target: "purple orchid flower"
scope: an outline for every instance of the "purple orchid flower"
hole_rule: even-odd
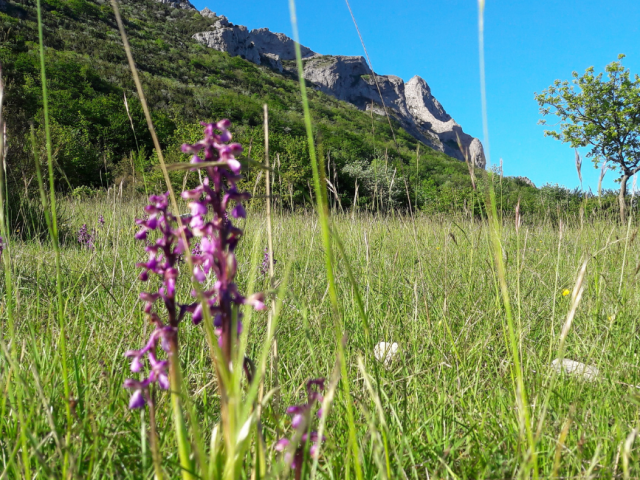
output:
[[[308,400],[305,404],[292,406],[287,409],[286,413],[292,416],[291,426],[297,432],[290,438],[282,438],[275,445],[276,451],[283,452],[284,461],[294,470],[296,480],[300,480],[305,457],[305,446],[310,442],[309,455],[312,459],[317,456],[319,452],[319,444],[325,440],[323,436],[321,440],[316,431],[311,431],[311,426],[313,419],[313,411],[316,404],[321,404],[323,400],[323,393],[326,379],[320,378],[309,380],[306,387]],[[320,407],[316,413],[317,418],[321,418],[323,413]],[[298,444],[294,445],[295,437],[298,436],[299,440]]]
[[[270,265],[269,264],[270,257],[269,255],[268,248],[265,248],[264,251],[263,260],[260,269],[261,274],[264,276],[268,275]],[[274,257],[273,262],[274,268],[277,262],[277,261]]]
[[[92,250],[96,249],[94,243],[95,242],[96,232],[93,228],[90,234],[86,224],[83,224],[79,230],[77,239],[80,245],[85,248]]]
[[[129,350],[125,355],[132,358],[131,372],[141,372],[146,364],[150,374],[143,381],[127,380],[124,387],[133,390],[129,408],[139,408],[145,405],[148,387],[155,382],[163,389],[168,389],[167,361],[158,359],[158,343],[168,356],[177,353],[178,327],[186,314],[191,314],[193,324],[199,324],[207,315],[212,320],[225,360],[230,364],[234,347],[242,330],[242,315],[239,311],[240,305],[249,305],[259,311],[265,308],[264,295],[260,293],[245,297],[239,292],[234,280],[237,270],[237,262],[234,251],[243,232],[233,225],[231,218],[243,218],[246,214],[242,202],[250,198],[250,194],[238,191],[236,183],[240,180],[241,163],[234,157],[242,151],[240,144],[230,144],[229,120],[224,120],[215,124],[204,124],[204,139],[193,145],[183,145],[182,150],[192,155],[191,163],[211,162],[205,169],[207,174],[202,184],[192,190],[182,192],[182,197],[189,201],[189,214],[180,216],[182,226],[178,222],[178,218],[169,212],[169,194],[150,196],[144,218],[136,221],[139,229],[134,238],[146,242],[147,261],[135,265],[143,270],[139,275],[140,281],[147,282],[153,277],[161,279],[158,291],[140,293],[145,313],[149,314],[156,327],[145,347],[139,350]],[[191,278],[204,286],[211,274],[216,280],[202,292],[202,303],[180,304],[176,302],[176,288],[179,271],[178,264],[187,251],[191,252]],[[159,300],[164,306],[168,320],[164,323],[154,310]],[[232,208],[231,216],[227,215],[227,208]]]
[[[193,277],[202,284],[212,271],[217,280],[211,288],[203,293],[210,317],[214,319],[214,325],[225,360],[230,363],[232,357],[231,353],[237,337],[242,330],[241,315],[237,310],[240,305],[251,305],[258,310],[265,309],[263,294],[257,294],[247,298],[240,294],[234,281],[237,270],[237,262],[234,251],[243,232],[233,225],[232,219],[247,217],[242,202],[250,198],[250,193],[237,191],[237,183],[240,179],[241,163],[234,157],[243,151],[238,143],[228,143],[232,138],[228,128],[230,123],[227,119],[214,124],[204,124],[204,139],[192,145],[184,144],[181,151],[192,155],[191,163],[211,162],[214,164],[206,167],[207,176],[201,185],[194,189],[183,192],[182,197],[189,201],[190,216],[189,226],[193,235],[199,238],[199,253],[192,255]],[[201,322],[204,316],[202,304],[192,306],[193,312],[192,319],[195,324]],[[231,215],[228,214],[228,208],[232,208]],[[234,320],[237,325],[233,330]]]

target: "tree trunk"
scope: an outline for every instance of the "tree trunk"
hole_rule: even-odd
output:
[[[621,178],[620,186],[619,199],[620,217],[622,225],[626,223],[626,202],[625,198],[627,189],[627,182],[630,176],[630,175],[625,173]]]

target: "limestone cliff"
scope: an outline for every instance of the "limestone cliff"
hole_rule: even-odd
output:
[[[359,56],[321,55],[301,45],[301,51],[304,62],[304,78],[315,85],[317,89],[340,100],[348,102],[363,110],[371,110],[375,113],[385,115],[384,109],[397,120],[408,133],[435,149],[460,160],[468,159],[476,166],[484,168],[486,163],[482,145],[478,139],[466,134],[432,94],[427,82],[417,75],[406,83],[400,78],[392,75],[378,75],[371,71],[364,58]],[[284,34],[270,32],[266,27],[249,31],[246,27],[232,24],[222,15],[208,31],[195,34],[193,38],[206,46],[282,72],[285,68],[282,62],[295,59],[295,42]],[[200,13],[209,18],[215,17],[214,13],[206,9]],[[173,0],[158,0],[166,3]]]

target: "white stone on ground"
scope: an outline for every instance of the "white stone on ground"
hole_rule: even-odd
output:
[[[399,351],[399,347],[397,343],[385,342],[379,342],[374,348],[374,355],[377,360],[383,363],[385,368],[389,368],[397,356]]]
[[[584,381],[594,381],[601,375],[597,367],[568,359],[559,360],[558,358],[553,360],[551,366],[557,373],[564,372],[570,375],[580,376]]]

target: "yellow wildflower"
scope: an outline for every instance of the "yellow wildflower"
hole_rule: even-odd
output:
[[[571,293],[569,289],[564,289],[562,292],[562,296],[566,297],[568,295]]]

